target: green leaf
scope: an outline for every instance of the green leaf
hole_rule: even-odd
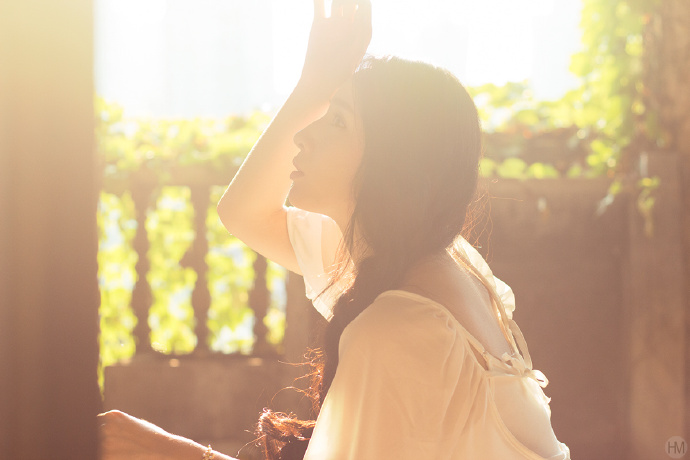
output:
[[[522,179],[525,178],[525,171],[527,167],[526,163],[522,159],[516,158],[509,158],[505,160],[498,166],[497,165],[496,172],[499,177],[506,178]]]
[[[559,178],[559,174],[557,170],[551,165],[540,163],[534,163],[528,167],[525,176],[538,179],[555,178]]]

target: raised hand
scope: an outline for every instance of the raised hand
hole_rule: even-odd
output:
[[[328,98],[353,74],[365,53],[370,42],[372,33],[371,20],[371,5],[369,0],[334,0],[330,17],[325,16],[324,0],[314,0],[314,18],[310,34],[305,62],[299,85],[319,96]]]

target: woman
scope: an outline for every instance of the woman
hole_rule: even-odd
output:
[[[392,58],[363,58],[371,36],[369,1],[335,2],[330,18],[325,16],[323,0],[315,0],[315,16],[302,76],[295,89],[245,161],[218,205],[219,216],[228,230],[263,255],[304,276],[308,296],[329,321],[313,387],[316,421],[299,421],[267,410],[261,417],[258,430],[268,459],[503,459],[569,459],[568,447],[556,439],[550,424],[549,400],[542,391],[547,379],[532,367],[525,341],[512,318],[513,292],[493,275],[481,257],[461,236],[477,183],[481,144],[477,110],[463,86],[449,73],[429,65]],[[230,458],[118,412],[104,414],[104,458],[131,458],[136,454],[168,452],[168,458]],[[109,455],[116,448],[129,454]],[[293,207],[284,207],[286,195]]]

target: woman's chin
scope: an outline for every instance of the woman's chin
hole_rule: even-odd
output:
[[[288,194],[287,198],[291,205],[304,210],[309,210],[310,201],[303,191],[302,191],[298,185],[293,182]]]
[[[313,196],[308,193],[299,185],[293,182],[288,194],[287,198],[290,204],[295,207],[311,212],[322,213],[323,215],[324,211],[313,198]]]

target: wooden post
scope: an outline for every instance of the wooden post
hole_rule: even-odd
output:
[[[91,0],[56,2],[52,0],[2,0],[0,8],[0,459],[95,459],[99,456],[96,417],[101,405],[97,383],[98,335],[97,235],[96,212],[99,184],[97,162],[94,152],[93,7]]]
[[[286,329],[283,342],[284,356],[281,360],[291,364],[302,364],[306,362],[305,355],[308,349],[316,346],[313,339],[315,329],[321,329],[317,327],[317,320],[325,321],[315,309],[305,295],[305,287],[302,277],[288,271],[287,279]],[[311,401],[298,391],[284,391],[275,396],[272,401],[274,409],[292,411],[302,418],[313,417]],[[310,369],[303,365],[297,366],[281,366],[281,388],[296,387],[306,391],[309,383],[308,379],[300,378],[305,376]]]
[[[667,440],[675,436],[684,437],[688,443],[685,408],[685,397],[688,384],[684,375],[688,359],[686,355],[686,322],[681,224],[680,220],[681,210],[678,155],[660,152],[648,155],[648,165],[641,175],[658,176],[661,180],[660,187],[655,192],[655,203],[653,209],[654,236],[645,235],[645,225],[636,207],[636,196],[632,197],[629,213],[628,259],[624,288],[627,295],[625,320],[628,333],[628,361],[630,380],[628,408],[629,432],[629,451],[624,458],[636,460],[664,457]]]
[[[253,354],[261,356],[275,353],[272,346],[266,341],[267,327],[263,322],[268,310],[270,299],[270,294],[267,288],[266,279],[267,262],[265,258],[258,253],[253,266],[255,276],[254,280],[254,284],[249,294],[249,304],[255,315],[254,333],[255,339]]]
[[[646,36],[645,55],[650,66],[646,73],[647,101],[659,117],[661,125],[668,135],[666,148],[678,153],[679,158],[678,165],[680,173],[680,206],[678,218],[682,224],[685,278],[686,349],[685,382],[685,417],[686,449],[690,449],[690,338],[690,270],[690,81],[688,77],[690,70],[690,4],[685,0],[665,0],[658,3],[657,13],[650,22]]]

